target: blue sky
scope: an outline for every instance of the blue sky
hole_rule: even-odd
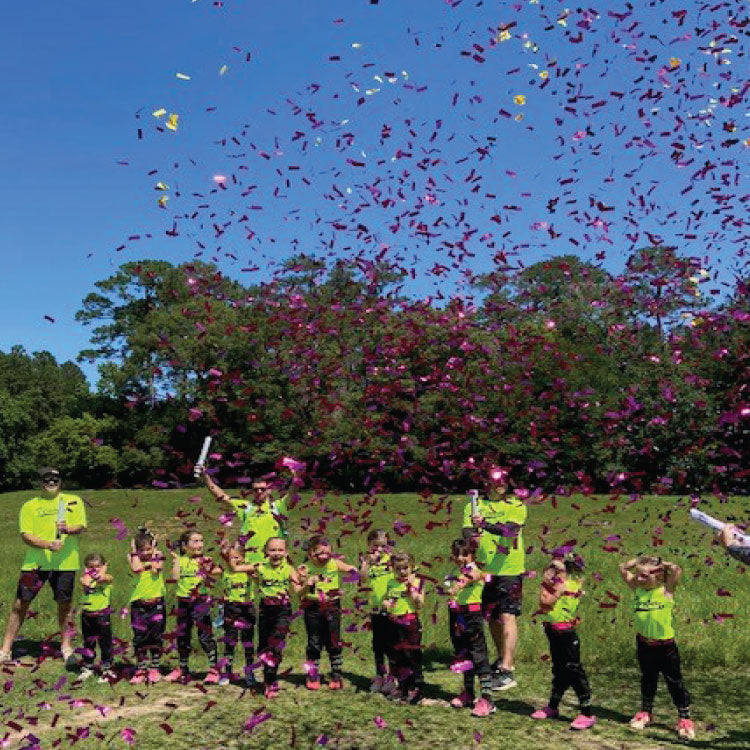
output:
[[[462,291],[463,271],[493,270],[499,250],[513,267],[571,251],[619,272],[632,248],[649,244],[647,232],[704,259],[717,276],[708,282],[718,296],[730,289],[734,273],[746,270],[746,259],[736,255],[746,242],[748,130],[743,73],[747,70],[745,31],[731,26],[747,12],[736,2],[713,12],[688,1],[684,20],[673,4],[656,2],[627,14],[626,4],[603,3],[598,16],[554,2],[485,3],[433,0],[224,2],[182,0],[42,3],[9,6],[0,35],[0,58],[3,67],[0,162],[0,240],[6,273],[0,298],[0,350],[20,343],[30,351],[47,349],[61,360],[73,358],[87,343],[87,331],[72,320],[82,298],[124,261],[156,256],[180,263],[200,253],[248,284],[263,280],[295,249],[334,256],[385,257],[414,272],[411,291],[421,295]],[[157,132],[166,119],[152,117],[159,108],[181,115],[177,132]],[[156,205],[162,193],[170,197],[165,211]],[[508,30],[505,41],[493,42],[499,28]],[[179,237],[164,235],[177,219]],[[231,222],[218,238],[212,225]],[[472,255],[462,255],[455,243],[462,242]],[[224,190],[212,178],[227,176]]]

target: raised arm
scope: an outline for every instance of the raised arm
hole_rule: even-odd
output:
[[[667,562],[663,562],[663,566],[665,573],[665,587],[668,593],[673,593],[675,590],[682,574],[682,570],[678,564]]]
[[[548,581],[543,579],[541,583],[540,592],[539,605],[542,613],[546,613],[552,610],[565,589],[565,580]]]
[[[421,586],[421,581],[416,576],[412,576],[409,580],[407,587],[407,596],[412,602],[416,610],[420,610],[424,604],[425,596]]]
[[[204,470],[202,473],[203,478],[207,488],[216,499],[221,502],[234,509],[234,506],[231,497],[221,488],[217,485],[209,474]]]
[[[635,558],[621,564],[619,567],[621,575],[626,584],[631,588],[635,587],[636,578],[633,570],[637,563],[637,559]]]

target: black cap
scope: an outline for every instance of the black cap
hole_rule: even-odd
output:
[[[44,479],[50,477],[58,479],[61,477],[60,472],[58,469],[51,467],[44,467],[39,470],[39,474],[40,478]]]

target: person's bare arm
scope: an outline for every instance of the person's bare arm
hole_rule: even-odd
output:
[[[540,590],[540,597],[539,601],[541,613],[546,613],[552,610],[565,589],[565,583],[563,580],[550,582],[542,579]]]
[[[665,573],[665,587],[667,592],[674,593],[679,582],[682,572],[680,566],[674,563],[665,562],[662,563]]]
[[[410,579],[407,588],[407,595],[414,605],[415,609],[420,610],[424,604],[425,596],[421,586],[420,580],[415,576]]]
[[[58,551],[62,548],[63,544],[62,540],[47,541],[28,533],[22,533],[21,537],[24,543],[31,547],[53,551]]]
[[[220,487],[216,484],[212,478],[207,472],[203,471],[202,475],[207,488],[216,499],[221,502],[234,509],[231,497]]]
[[[621,575],[624,581],[630,588],[634,588],[636,579],[633,570],[637,563],[637,559],[633,558],[625,563],[622,563],[619,567]]]

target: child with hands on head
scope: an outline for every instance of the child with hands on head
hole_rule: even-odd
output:
[[[416,704],[421,701],[423,688],[422,651],[421,637],[422,633],[419,611],[424,604],[424,595],[421,584],[414,571],[414,558],[406,552],[398,551],[392,554],[390,563],[395,577],[388,582],[383,604],[389,615],[392,635],[392,666],[398,685],[398,691],[389,696],[410,704]]]
[[[133,646],[138,667],[130,680],[131,684],[154,683],[161,679],[160,665],[166,621],[165,594],[165,584],[162,571],[164,559],[153,534],[142,526],[131,543],[131,550],[128,557],[130,570],[136,577],[136,584],[130,598],[131,625],[133,632]]]
[[[549,643],[553,677],[552,688],[548,704],[533,713],[531,718],[538,719],[558,718],[559,706],[565,692],[570,688],[574,690],[579,702],[579,714],[569,726],[574,730],[590,729],[596,721],[591,708],[591,692],[587,676],[581,661],[579,639],[575,628],[580,621],[577,615],[580,600],[583,594],[582,585],[584,562],[579,555],[569,553],[564,556],[554,556],[543,572],[540,593],[540,610],[543,615],[544,629]]]
[[[455,655],[452,670],[463,672],[464,688],[462,693],[451,700],[451,705],[455,708],[471,707],[473,716],[485,718],[496,711],[492,696],[492,674],[484,632],[484,619],[482,611],[482,595],[485,579],[475,560],[475,545],[473,540],[462,538],[453,541],[451,548],[451,558],[453,566],[445,582],[445,588],[448,596],[450,635]],[[475,693],[475,676],[479,680],[481,695],[477,700]]]
[[[679,566],[652,555],[641,555],[620,566],[621,575],[633,594],[634,619],[637,638],[637,656],[641,673],[641,710],[630,720],[630,726],[635,729],[642,729],[652,722],[653,705],[658,683],[659,673],[663,675],[673,701],[678,711],[677,733],[680,739],[694,739],[696,730],[690,716],[690,696],[683,682],[679,653],[675,640],[672,619],[674,604],[674,593],[682,572]]]
[[[197,628],[199,642],[209,661],[209,670],[203,681],[208,684],[217,684],[219,680],[217,645],[213,635],[213,625],[211,613],[212,604],[211,589],[222,570],[211,558],[204,555],[204,539],[202,533],[195,530],[187,530],[181,536],[178,543],[178,551],[170,550],[173,559],[172,574],[177,583],[176,595],[177,601],[176,613],[177,617],[177,627],[176,631],[179,666],[167,677],[172,681],[187,681],[190,677],[189,666],[193,625]]]
[[[329,689],[336,690],[343,688],[342,672],[341,615],[341,574],[357,573],[357,568],[332,555],[332,549],[329,540],[322,536],[316,535],[310,538],[308,545],[308,565],[299,566],[301,602],[307,638],[306,659],[306,687],[311,690],[320,689],[319,661],[323,649],[328,652],[331,670]]]
[[[99,646],[101,657],[100,682],[106,682],[116,679],[112,669],[112,660],[111,591],[113,579],[108,572],[106,559],[101,553],[89,553],[84,560],[84,571],[80,579],[83,591],[81,602],[81,627],[84,647],[82,659],[83,667],[78,678],[84,680],[93,676],[97,644]]]
[[[370,687],[370,692],[381,693],[390,693],[395,686],[386,666],[386,660],[391,660],[391,642],[392,636],[389,618],[384,603],[388,582],[394,579],[390,561],[390,544],[387,533],[380,529],[374,529],[367,534],[368,550],[361,558],[360,573],[361,582],[369,591],[370,621],[372,640],[372,646],[375,664],[375,676]]]

